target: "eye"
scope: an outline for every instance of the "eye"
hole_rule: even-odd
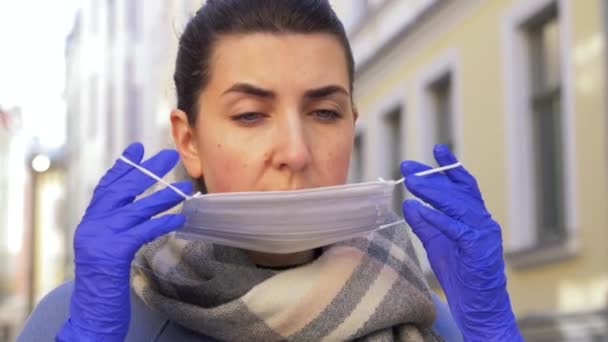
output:
[[[232,120],[245,125],[253,125],[257,123],[258,123],[266,117],[263,113],[253,112],[249,112],[247,113],[239,114],[232,117],[231,118]]]
[[[332,122],[337,120],[341,118],[341,114],[336,111],[332,110],[328,110],[322,109],[321,110],[317,110],[313,112],[313,115],[317,117],[320,120],[324,122]]]

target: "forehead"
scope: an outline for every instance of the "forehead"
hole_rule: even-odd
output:
[[[253,34],[226,35],[221,37],[215,44],[212,58],[210,65],[210,87],[224,87],[229,86],[236,82],[249,82],[263,86],[273,88],[278,91],[286,88],[314,88],[321,85],[334,84],[342,85],[345,89],[349,89],[349,78],[345,50],[334,35],[323,33],[306,34],[284,33],[251,33]]]

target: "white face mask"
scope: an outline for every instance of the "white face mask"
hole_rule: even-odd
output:
[[[290,191],[277,191],[198,194],[188,196],[147,170],[123,157],[121,159],[151,177],[172,188],[186,199],[182,211],[186,218],[186,224],[176,232],[178,237],[188,239],[201,239],[218,244],[269,253],[285,254],[308,250],[371,233],[371,232],[403,223],[405,220],[396,220],[392,208],[392,196],[394,186],[404,181],[381,181]],[[461,166],[460,162],[455,164],[415,174],[421,176]]]

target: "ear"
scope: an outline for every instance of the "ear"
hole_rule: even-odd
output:
[[[184,111],[175,108],[170,115],[171,129],[173,140],[182,162],[187,172],[192,178],[197,179],[202,178],[202,164],[199,152],[194,128],[190,126],[187,115]]]

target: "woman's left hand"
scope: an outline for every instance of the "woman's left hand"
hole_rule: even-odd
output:
[[[417,200],[406,200],[403,204],[404,217],[424,246],[431,266],[446,295],[450,309],[466,341],[522,341],[511,306],[506,287],[506,279],[500,226],[491,216],[486,209],[475,178],[462,167],[425,176],[415,176],[416,173],[430,169],[430,167],[413,161],[404,161],[401,166],[406,188],[423,201],[431,205],[434,209],[425,206]],[[445,145],[437,145],[434,150],[435,158],[440,166],[455,164],[457,160]]]

